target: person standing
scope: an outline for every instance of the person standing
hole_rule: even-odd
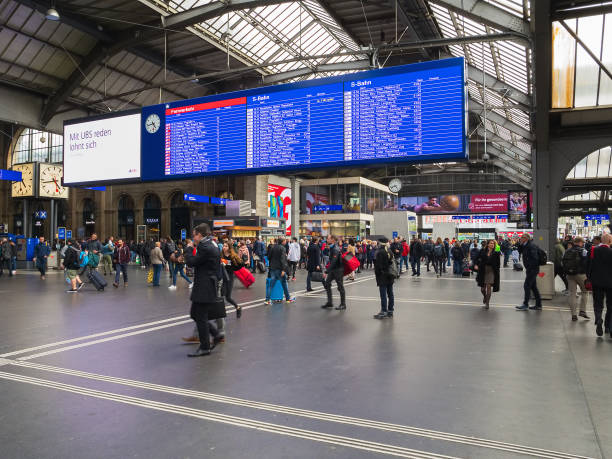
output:
[[[34,253],[33,260],[36,266],[40,273],[40,278],[45,281],[45,277],[47,266],[47,259],[51,252],[51,248],[43,236],[39,236],[39,242],[34,248]]]
[[[289,245],[288,258],[290,270],[291,271],[287,274],[293,282],[297,279],[295,278],[297,266],[300,260],[301,254],[301,250],[298,242],[296,237],[293,237],[292,241]]]
[[[307,270],[306,289],[308,292],[313,291],[311,283],[312,273],[317,271],[321,272],[321,265],[322,261],[321,252],[318,242],[318,240],[315,236],[312,241],[309,245],[307,251]]]
[[[434,269],[438,278],[439,278],[444,270],[444,266],[446,259],[446,251],[445,246],[441,238],[439,236],[433,248],[434,264]]]
[[[396,261],[397,262],[400,269],[399,273],[401,274],[402,272],[401,268],[402,246],[401,242],[399,237],[397,237],[392,240],[394,241],[390,243],[389,248]]]
[[[112,259],[115,251],[115,247],[112,235],[103,246],[102,249],[102,260],[104,275],[112,274],[113,261]]]
[[[462,247],[457,240],[453,246],[451,250],[451,255],[453,259],[453,274],[457,276],[461,276],[463,269],[463,262],[465,255]]]
[[[609,333],[612,339],[612,235],[608,234],[604,234],[601,238],[601,244],[592,248],[588,266],[588,279],[592,282],[596,332],[597,336],[602,337],[605,328],[605,333]],[[605,319],[602,320],[604,304],[604,298],[606,303],[606,310]]]
[[[329,249],[329,265],[327,269],[327,276],[324,284],[327,295],[327,303],[322,306],[322,308],[333,308],[333,302],[331,288],[331,284],[335,279],[340,296],[340,304],[334,309],[341,310],[346,310],[346,301],[344,285],[343,286],[344,266],[340,247],[338,246],[336,237],[332,235],[328,235],[327,240],[327,245]]]
[[[443,242],[445,250],[445,257],[447,264],[448,268],[449,267],[451,266],[450,255],[450,243],[449,238],[445,238]],[[446,267],[444,267],[444,272],[446,272]]]
[[[570,247],[569,243],[573,243],[569,240],[567,248],[561,243],[561,240],[557,239],[554,248],[553,246],[552,260],[554,267],[554,277],[559,276],[563,282],[565,287],[564,294],[568,294],[568,280],[565,273],[563,265],[563,259],[565,251]]]
[[[586,279],[587,259],[587,252],[584,246],[584,239],[580,237],[576,237],[573,241],[572,246],[565,251],[562,257],[562,268],[567,280],[569,289],[569,294],[568,299],[572,317],[572,321],[578,321],[578,316],[589,319],[586,313],[587,293],[585,283]],[[580,311],[577,316],[577,307],[577,286],[580,286]],[[560,240],[557,245],[561,245]]]
[[[127,268],[131,257],[129,248],[127,244],[120,238],[117,242],[113,256],[115,260],[115,265],[116,269],[115,274],[115,280],[113,285],[116,289],[119,286],[120,274],[123,273],[124,288],[128,286],[128,277]]]
[[[490,299],[493,292],[498,292],[500,288],[500,273],[501,257],[500,252],[496,250],[496,240],[489,240],[484,250],[479,251],[477,257],[474,262],[474,268],[477,272],[476,280],[483,296],[484,309],[489,309]]]
[[[284,244],[285,241],[283,237],[279,237],[276,244],[272,245],[268,248],[269,269],[268,276],[270,281],[266,283],[266,298],[264,304],[268,305],[271,304],[270,298],[273,288],[277,281],[281,282],[286,300],[287,303],[295,303],[295,298],[290,296],[288,288],[287,278],[289,270],[289,266],[287,258],[287,251]]]
[[[377,287],[378,285],[381,301],[381,310],[378,314],[374,315],[374,319],[379,319],[392,318],[394,313],[394,298],[393,285],[395,280],[395,276],[392,272],[391,267],[395,260],[388,248],[388,239],[383,237],[379,239],[380,248],[377,255],[374,265]]]
[[[538,310],[542,309],[541,297],[538,289],[536,280],[540,269],[538,248],[533,242],[530,235],[526,233],[521,236],[519,243],[519,248],[526,274],[524,285],[524,300],[522,305],[516,307],[516,310],[521,311],[526,311],[529,309]],[[536,302],[535,306],[529,307],[529,300],[532,292]]]
[[[190,314],[197,327],[200,345],[196,352],[187,355],[191,357],[197,357],[209,355],[217,342],[221,342],[218,330],[208,319],[209,306],[217,300],[217,284],[219,280],[218,276],[221,268],[220,252],[216,244],[212,240],[210,227],[205,222],[193,228],[193,242],[188,245],[184,258],[187,265],[194,268],[194,286],[191,293],[191,300],[192,304]],[[211,333],[215,339],[211,347],[210,337]]]
[[[422,241],[415,237],[411,242],[409,250],[412,272],[412,276],[420,277],[420,266],[424,251]]]
[[[153,267],[153,281],[152,285],[159,287],[160,278],[163,267],[164,262],[164,258],[163,253],[161,249],[161,242],[157,241],[151,251],[150,256],[151,263]]]
[[[426,264],[427,272],[430,272],[430,263],[433,264],[433,249],[434,245],[432,240],[433,239],[429,238],[423,243],[424,255]]]
[[[504,267],[505,269],[508,265],[508,263],[510,256],[512,248],[510,241],[507,238],[502,241],[501,245],[501,249],[504,256],[503,268]]]
[[[410,247],[406,240],[402,238],[401,245],[402,249],[400,265],[400,272],[402,269],[402,265],[404,266],[406,271],[408,271],[409,263],[409,259]]]
[[[8,255],[10,251],[10,246],[7,238],[2,238],[0,241],[0,275],[2,277],[5,266],[8,266],[9,276],[11,276],[10,262],[10,258]]]

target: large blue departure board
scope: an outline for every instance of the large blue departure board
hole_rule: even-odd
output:
[[[466,81],[463,58],[449,59],[369,71],[328,78],[254,89],[146,107],[142,108],[142,180],[177,179],[218,174],[256,173],[307,168],[350,167],[374,163],[449,161],[464,160],[467,156]],[[155,118],[159,119],[159,128],[155,130]]]

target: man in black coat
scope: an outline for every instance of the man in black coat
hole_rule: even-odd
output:
[[[602,243],[593,249],[589,256],[588,273],[588,278],[592,284],[596,331],[598,336],[603,336],[602,324],[605,328],[605,333],[609,333],[612,338],[612,247],[612,235],[605,233],[602,237]],[[605,297],[607,308],[605,318],[606,319],[602,320],[604,301]]]
[[[378,314],[374,315],[374,319],[379,319],[392,318],[394,313],[394,297],[393,286],[395,277],[391,269],[391,265],[396,262],[388,247],[388,240],[384,238],[379,239],[380,248],[374,264],[376,280],[381,299],[381,310]]]
[[[540,294],[537,285],[537,277],[540,269],[538,247],[533,242],[530,235],[525,233],[520,239],[519,246],[519,251],[521,254],[526,274],[524,285],[524,300],[522,305],[516,307],[517,310],[522,311],[527,311],[528,309],[541,310],[542,306]],[[536,302],[535,306],[529,307],[529,300],[532,291]]]
[[[423,245],[420,239],[413,238],[410,245],[410,259],[412,271],[412,276],[420,277],[420,263],[424,253]]]
[[[216,343],[219,338],[219,332],[208,320],[208,312],[210,305],[214,303],[217,297],[217,284],[221,267],[220,262],[220,253],[218,248],[212,240],[210,227],[204,222],[193,229],[193,242],[189,244],[184,254],[185,263],[189,266],[194,268],[194,281],[191,296],[192,305],[190,315],[196,323],[201,344],[196,352],[188,355],[190,357],[208,356],[211,352],[210,333],[214,338]]]
[[[328,235],[327,242],[329,249],[329,266],[327,270],[327,276],[324,284],[327,292],[327,303],[321,307],[325,309],[333,307],[333,302],[331,288],[332,281],[336,280],[337,287],[340,294],[340,305],[334,308],[338,310],[346,310],[346,304],[345,291],[343,283],[344,271],[344,265],[340,248],[334,235]]]
[[[307,287],[307,291],[312,291],[311,281],[312,273],[321,270],[321,250],[319,246],[317,238],[313,238],[307,249],[306,255],[307,261],[307,277],[306,281]]]

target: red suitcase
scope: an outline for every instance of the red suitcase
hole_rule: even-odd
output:
[[[343,258],[344,268],[344,276],[346,276],[351,273],[358,269],[360,265],[360,263],[356,256],[353,256],[353,255],[349,253],[345,253],[342,257]]]
[[[234,272],[235,276],[240,280],[245,287],[248,288],[255,282],[255,279],[253,275],[249,270],[244,267]]]

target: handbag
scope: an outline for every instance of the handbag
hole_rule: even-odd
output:
[[[584,283],[586,291],[592,291],[592,287],[593,288],[591,280],[587,279],[586,279]]]
[[[326,277],[324,273],[319,271],[315,271],[311,273],[311,281],[318,282],[324,282]]]
[[[208,311],[208,320],[214,320],[224,318],[227,316],[225,305],[225,300],[222,294],[223,287],[224,283],[221,279],[216,284],[216,297],[214,301],[209,304]]]
[[[147,275],[147,283],[151,284],[153,281],[153,277],[154,277],[153,273],[153,269],[151,268],[150,268]]]

